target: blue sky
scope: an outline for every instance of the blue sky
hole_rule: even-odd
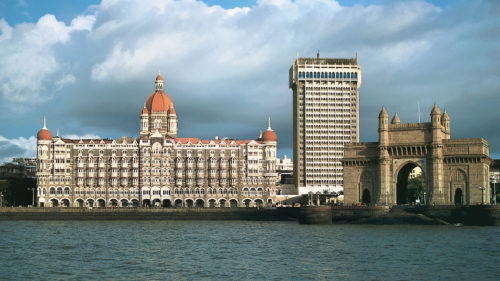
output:
[[[143,102],[154,89],[154,78],[160,69],[166,82],[166,90],[174,102],[179,119],[179,136],[210,138],[216,136],[244,139],[257,137],[259,129],[267,128],[267,116],[271,117],[273,127],[278,135],[278,153],[292,155],[292,94],[288,86],[288,70],[297,53],[301,56],[315,56],[318,49],[323,57],[353,57],[356,53],[363,72],[363,84],[360,90],[360,141],[377,141],[377,115],[383,104],[392,116],[397,111],[403,122],[417,122],[417,102],[421,104],[422,121],[427,121],[434,101],[451,116],[452,138],[484,137],[489,143],[492,158],[500,158],[500,114],[498,108],[500,104],[500,1],[392,1],[274,0],[240,1],[151,0],[135,1],[108,0],[102,1],[7,1],[0,2],[0,163],[14,156],[34,156],[36,135],[46,114],[49,128],[54,134],[59,127],[62,136],[76,138],[138,136],[139,115]]]

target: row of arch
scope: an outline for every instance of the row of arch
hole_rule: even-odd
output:
[[[179,208],[184,207],[192,208],[193,207],[200,208],[211,207],[209,208],[219,207],[223,208],[228,207],[234,208],[238,207],[238,199],[234,198],[227,199],[223,198],[218,199],[212,198],[206,200],[202,199],[196,199],[190,198],[182,199],[177,199],[173,200],[167,199],[162,200],[158,199],[142,199],[142,207],[164,207],[168,208],[173,207]],[[107,201],[102,198],[96,200],[91,198],[84,200],[82,197],[75,200],[72,206],[69,199],[65,198],[62,199],[52,198],[48,202],[48,207],[101,207],[99,208],[108,207],[139,207],[139,199],[129,199],[131,200],[125,198],[121,199],[112,198]],[[242,207],[263,207],[265,202],[269,205],[273,205],[273,200],[268,198],[267,202],[260,198],[252,199],[246,198],[242,200]],[[44,202],[40,202],[40,207],[45,207]]]
[[[408,198],[408,181],[410,172],[417,166],[421,169],[424,180],[424,184],[427,184],[426,174],[423,166],[413,161],[408,161],[397,169],[394,175],[395,180],[396,204],[401,205],[412,203],[415,198]],[[467,198],[468,186],[467,174],[464,170],[457,168],[450,173],[448,182],[449,188],[447,192],[449,197],[445,199],[449,204],[460,205],[468,204],[469,199]],[[360,176],[359,180],[360,202],[367,205],[377,203],[375,198],[377,194],[375,194],[375,179],[372,173],[365,170]],[[426,194],[419,198],[421,203],[425,204],[430,202],[432,191],[427,190]],[[380,198],[378,203],[382,204],[384,200],[384,194],[379,194]]]
[[[327,79],[358,79],[357,72],[299,72],[299,79],[307,78],[322,79],[320,78]]]

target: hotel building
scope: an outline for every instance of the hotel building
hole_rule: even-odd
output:
[[[337,192],[343,189],[343,172],[342,163],[344,143],[359,142],[359,89],[361,85],[361,67],[357,62],[357,58],[320,58],[318,53],[317,58],[297,58],[291,67],[289,73],[289,86],[293,92],[293,143],[294,179],[299,194],[330,192]]]
[[[178,138],[178,119],[172,100],[164,91],[164,82],[162,76],[158,75],[155,82],[155,91],[146,99],[140,115],[140,137],[123,137],[116,139],[66,139],[57,135],[53,137],[46,125],[45,118],[43,128],[37,133],[37,162],[38,198],[39,206],[92,207],[160,206],[169,207],[248,207],[275,203],[277,174],[276,169],[276,154],[277,136],[271,128],[269,119],[268,129],[255,140],[222,139],[202,140],[198,138]]]

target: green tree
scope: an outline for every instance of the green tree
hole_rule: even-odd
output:
[[[4,206],[20,206],[18,205],[26,206],[32,204],[32,197],[33,195],[31,190],[28,190],[28,188],[36,188],[36,180],[29,178],[9,178],[8,181],[8,185],[6,190],[4,190]]]
[[[407,184],[408,189],[408,193],[407,194],[408,198],[408,202],[415,202],[416,198],[420,198],[421,202],[423,201],[423,194],[425,190],[425,184],[424,179],[422,175],[420,175],[416,177],[408,180],[408,186]]]

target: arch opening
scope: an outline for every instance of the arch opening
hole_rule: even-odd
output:
[[[176,208],[180,208],[183,207],[183,203],[181,199],[176,199],[174,202],[174,204]]]
[[[368,205],[371,203],[371,195],[369,190],[368,189],[364,189],[363,191],[362,198],[362,203]]]
[[[172,205],[171,200],[167,199],[164,199],[163,202],[163,206],[164,208],[168,208],[172,207]]]
[[[426,199],[424,194],[426,189],[425,182],[425,178],[422,169],[417,164],[413,163],[408,163],[402,167],[398,173],[397,177],[396,192],[396,203],[399,205],[425,203]]]
[[[236,199],[231,199],[230,202],[230,207],[233,208],[237,208],[237,204],[238,204]]]
[[[201,199],[197,199],[195,204],[196,208],[203,208],[204,206],[204,201]]]
[[[463,199],[463,192],[461,188],[456,188],[454,196],[454,204],[457,205],[463,205],[464,200]]]

